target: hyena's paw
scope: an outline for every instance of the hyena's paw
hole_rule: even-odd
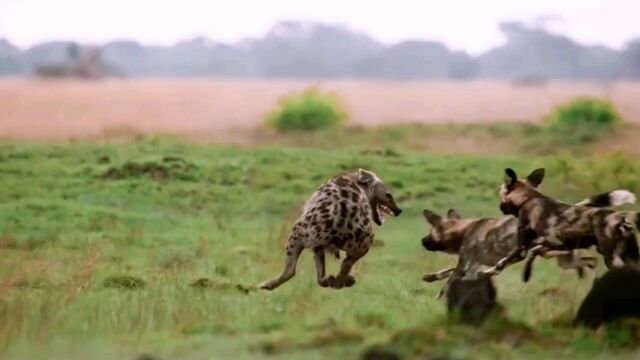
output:
[[[342,280],[344,287],[352,287],[356,282],[355,278],[353,276],[349,275],[346,275]]]
[[[332,275],[328,275],[330,276],[327,276],[323,279],[319,281],[320,286],[325,287],[336,288],[340,288],[343,286],[339,286],[339,282],[337,278]]]
[[[440,280],[436,273],[426,273],[422,278],[423,281],[428,282],[434,282]]]
[[[327,287],[331,287],[331,283],[329,279],[329,277],[325,277],[319,280],[318,279],[318,283],[321,287],[325,288]]]
[[[259,288],[265,290],[269,290],[269,291],[274,289],[275,287],[273,283],[273,281],[265,281],[259,285]]]

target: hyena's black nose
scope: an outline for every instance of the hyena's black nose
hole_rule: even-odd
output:
[[[401,214],[403,210],[399,208],[397,208],[394,213],[394,217],[395,215],[396,217],[400,215]]]

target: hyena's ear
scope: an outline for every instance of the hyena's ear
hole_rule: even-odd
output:
[[[424,211],[423,209],[423,214],[426,220],[433,226],[437,226],[441,224],[442,220],[440,216],[429,210],[425,209]]]
[[[376,176],[371,172],[363,169],[359,169],[358,172],[358,183],[365,185],[372,185],[375,180]]]
[[[527,180],[532,186],[537,188],[542,182],[544,178],[545,174],[545,170],[544,168],[540,168],[535,170],[527,177]]]
[[[460,220],[461,218],[460,214],[454,209],[450,209],[447,214],[447,218],[450,220]]]
[[[506,170],[505,168],[505,176],[504,180],[507,190],[511,191],[518,180],[516,172],[512,169],[511,168],[507,168]]]

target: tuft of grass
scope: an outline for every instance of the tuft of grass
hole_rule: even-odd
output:
[[[615,128],[621,123],[621,118],[611,102],[596,98],[582,97],[560,106],[555,109],[545,118],[545,122],[552,135],[559,136],[561,140],[566,142],[587,144],[595,141]]]
[[[347,118],[347,114],[340,102],[336,94],[330,93],[322,92],[317,88],[310,88],[300,93],[287,96],[280,99],[277,109],[271,112],[267,116],[266,123],[270,126],[282,131],[290,130],[305,131],[311,131],[332,128],[343,125]]]
[[[596,98],[582,97],[574,100],[568,103],[557,107],[545,120],[549,126],[558,128],[575,129],[581,127],[586,127],[597,130],[610,129],[614,127],[620,123],[621,118],[611,102]]]
[[[126,290],[134,290],[143,288],[146,286],[146,282],[140,278],[134,276],[128,275],[113,275],[104,279],[102,283],[103,287],[108,288],[112,288]]]

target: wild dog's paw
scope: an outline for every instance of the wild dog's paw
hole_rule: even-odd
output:
[[[494,266],[482,271],[481,273],[484,275],[488,276],[492,276],[497,274],[501,271],[498,268],[497,264],[496,266]]]
[[[434,282],[440,280],[440,279],[436,273],[426,273],[422,278],[423,281],[428,282]]]
[[[595,269],[597,266],[597,259],[594,257],[583,257],[582,259],[585,264],[585,266],[589,268],[590,269]]]

